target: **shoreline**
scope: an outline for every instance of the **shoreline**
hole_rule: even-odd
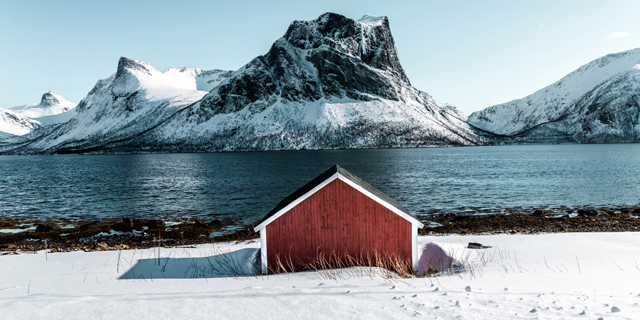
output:
[[[62,219],[45,221],[37,220],[22,220],[14,218],[0,218],[0,253],[7,254],[22,251],[48,250],[52,252],[125,250],[158,247],[170,247],[210,243],[241,241],[259,239],[260,235],[252,230],[255,225],[239,225],[240,219],[225,218],[220,220],[203,221],[196,219],[186,219],[169,222],[157,219],[133,219],[129,218],[94,220],[89,221]],[[506,213],[484,213],[480,211],[473,215],[464,212],[441,212],[415,215],[426,226],[419,230],[419,235],[511,234],[581,232],[625,232],[640,231],[640,205],[635,206],[614,206],[548,209],[516,208],[505,209]]]

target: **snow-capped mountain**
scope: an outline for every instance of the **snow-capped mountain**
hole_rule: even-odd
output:
[[[27,134],[36,128],[40,127],[42,125],[37,121],[33,120],[28,117],[10,110],[0,108],[0,140],[15,136],[19,136]]]
[[[601,57],[572,72],[557,82],[524,98],[488,108],[471,114],[467,120],[470,124],[499,135],[510,136],[514,138],[513,142],[575,142],[588,143],[640,141],[640,126],[638,126],[640,110],[640,48]]]
[[[43,126],[65,122],[76,114],[74,110],[76,105],[55,92],[50,91],[42,95],[41,102],[4,109],[0,109],[0,132],[4,133],[0,135],[0,139],[5,139],[11,137],[27,135],[34,130]]]
[[[69,101],[55,92],[49,91],[43,95],[40,102],[36,104],[30,104],[14,107],[9,109],[17,113],[19,113],[33,119],[49,116],[58,115],[66,112],[75,108],[77,104]]]
[[[86,97],[82,99],[76,108],[77,115],[44,136],[40,136],[19,148],[16,152],[25,153],[49,153],[64,149],[79,149],[96,148],[114,141],[128,138],[150,129],[165,120],[179,110],[201,99],[207,92],[206,90],[220,82],[229,73],[221,70],[206,71],[184,67],[174,68],[161,72],[148,63],[123,57],[118,62],[117,72],[109,78],[99,80]]]
[[[437,104],[430,96],[412,87],[400,63],[387,17],[365,16],[358,21],[333,13],[327,13],[312,21],[294,21],[283,37],[275,41],[268,53],[249,62],[212,90],[200,101],[178,113],[156,128],[125,144],[124,148],[151,150],[177,151],[260,150],[399,147],[480,144],[484,142],[465,121],[455,107]]]
[[[77,106],[77,115],[51,132],[16,148],[13,153],[119,152],[261,150],[478,145],[486,142],[454,106],[436,103],[431,96],[414,88],[402,68],[386,17],[365,16],[358,21],[328,12],[314,21],[293,21],[283,37],[275,41],[268,53],[254,59],[237,71],[206,71],[181,67],[161,72],[144,62],[121,57],[116,75],[100,81]]]

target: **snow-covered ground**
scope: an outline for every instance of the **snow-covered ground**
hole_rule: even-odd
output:
[[[157,249],[93,252],[19,254],[0,256],[0,307],[2,319],[132,319],[153,318],[174,319],[203,318],[228,319],[401,319],[412,317],[431,319],[640,319],[640,233],[566,233],[531,235],[431,236],[418,238],[421,244],[435,242],[467,265],[467,272],[427,278],[409,279],[386,279],[379,273],[371,278],[371,272],[357,272],[352,269],[330,272],[307,272],[292,274],[235,277],[227,274],[224,267],[228,262],[241,261],[254,255],[260,243],[202,245],[192,248]],[[467,242],[480,242],[491,249],[466,249]]]

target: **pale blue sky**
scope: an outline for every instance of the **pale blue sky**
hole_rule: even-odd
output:
[[[402,64],[414,86],[431,94],[436,100],[457,105],[465,114],[499,103],[522,97],[556,81],[581,65],[606,54],[640,47],[640,0],[578,1],[339,1],[328,0],[312,2],[276,1],[20,1],[0,0],[0,106],[5,108],[38,101],[42,93],[52,90],[75,102],[83,98],[97,80],[114,74],[120,56],[146,61],[163,70],[181,65],[206,69],[237,69],[257,56],[266,53],[273,42],[283,35],[291,21],[314,19],[330,10],[357,20],[364,14],[388,15]]]

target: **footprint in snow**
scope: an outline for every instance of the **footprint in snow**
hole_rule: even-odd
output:
[[[396,286],[395,285],[391,287],[390,290],[392,290],[396,289]]]
[[[614,306],[611,308],[611,312],[614,313],[616,313],[621,311],[618,307]]]
[[[436,291],[440,291],[440,289],[441,288],[437,287],[433,290]]]
[[[471,292],[472,290],[470,286],[466,286],[465,289],[466,292]]]
[[[414,294],[415,295],[411,296],[415,298],[418,297],[418,294]]]
[[[537,313],[537,309],[535,308],[532,309],[528,312],[533,313]]]

